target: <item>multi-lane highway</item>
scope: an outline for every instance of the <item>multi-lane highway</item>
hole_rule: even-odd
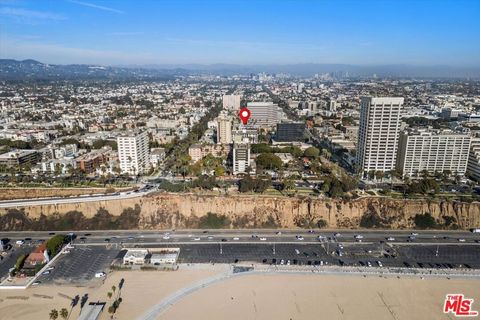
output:
[[[400,244],[437,244],[480,245],[480,234],[467,231],[420,231],[410,230],[406,231],[386,230],[276,230],[252,229],[254,230],[166,230],[150,231],[136,230],[68,231],[56,232],[60,233],[74,233],[76,237],[74,242],[78,244],[133,243],[150,243],[154,244],[167,243],[205,243],[220,242],[243,243],[267,243],[271,242],[282,243],[340,242],[361,244],[370,242]],[[0,237],[15,240],[27,239],[40,240],[47,239],[53,235],[55,231],[36,231],[0,232]]]
[[[329,266],[336,266],[432,269],[439,270],[480,268],[480,235],[466,231],[362,230],[256,230],[144,230],[72,231],[36,231],[0,232],[0,239],[7,239],[12,246],[9,254],[0,261],[0,278],[5,277],[20,253],[29,253],[40,243],[56,234],[70,234],[73,240],[71,252],[60,259],[54,272],[42,276],[40,282],[63,281],[81,282],[90,280],[96,272],[105,271],[112,262],[121,258],[127,248],[149,248],[172,247],[180,248],[179,263],[254,263],[278,265]]]

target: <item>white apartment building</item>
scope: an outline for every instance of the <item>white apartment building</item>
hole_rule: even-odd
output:
[[[464,175],[467,169],[471,139],[470,135],[465,133],[446,130],[410,129],[400,134],[398,151],[397,168],[404,176],[420,176],[422,171],[427,171],[431,173],[449,171],[455,175]]]
[[[240,109],[241,100],[241,96],[239,95],[224,95],[223,98],[223,108],[229,110],[233,110],[235,111]]]
[[[225,115],[221,115],[218,119],[217,124],[217,143],[220,144],[231,144],[232,142],[232,123],[230,119]]]
[[[246,139],[251,143],[255,144],[258,143],[258,130],[256,129],[250,128],[244,128],[240,129],[234,130],[232,132],[232,139],[234,143],[240,143],[244,141]]]
[[[480,138],[472,138],[471,141],[470,151],[468,160],[467,171],[468,176],[473,179],[477,181],[480,181]]]
[[[133,175],[145,173],[149,168],[150,164],[149,147],[149,141],[147,132],[134,131],[130,131],[117,137],[118,151],[121,172]]]
[[[264,126],[275,126],[279,121],[279,117],[278,106],[272,102],[248,102],[247,107],[251,113],[251,121],[256,125],[261,127]]]
[[[397,97],[362,97],[361,102],[360,121],[358,137],[356,158],[357,170],[364,175],[370,171],[380,171],[384,172],[392,170],[395,168],[402,109],[404,99]]]
[[[233,156],[233,174],[235,175],[241,173],[245,173],[250,164],[250,145],[246,142],[242,143],[234,143]]]

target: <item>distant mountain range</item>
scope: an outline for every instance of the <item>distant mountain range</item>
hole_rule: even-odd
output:
[[[0,59],[0,80],[14,80],[18,81],[27,80],[76,80],[99,79],[124,80],[135,79],[139,80],[156,79],[165,79],[170,78],[178,72],[174,69],[166,70],[139,68],[131,68],[108,66],[88,65],[80,64],[62,65],[46,64],[31,59],[19,61],[11,59]]]
[[[390,65],[366,66],[342,64],[299,64],[277,65],[245,65],[223,64],[202,65],[198,64],[170,65],[139,65],[105,66],[78,64],[66,65],[45,64],[31,59],[20,61],[9,59],[0,59],[0,80],[45,80],[100,79],[123,80],[133,79],[142,80],[166,79],[181,75],[208,73],[222,75],[244,74],[265,72],[270,73],[286,73],[297,76],[312,76],[316,74],[332,73],[339,77],[371,77],[375,75],[379,77],[400,78],[467,78],[480,79],[480,67],[455,67],[442,65],[432,66]]]

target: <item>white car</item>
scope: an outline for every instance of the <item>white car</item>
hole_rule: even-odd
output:
[[[170,236],[166,235],[162,237],[164,238],[162,239],[166,240],[170,239]]]
[[[213,236],[208,236],[207,239],[209,240],[213,240]]]
[[[389,237],[388,236],[387,241],[395,241],[395,238],[393,237]]]
[[[240,240],[239,237],[234,237],[233,240],[236,241]]]
[[[377,261],[377,263],[379,267],[383,267],[383,265],[381,261]]]
[[[297,240],[301,240],[300,241],[304,240],[304,237],[302,236],[296,236]]]
[[[363,235],[357,234],[359,235],[355,235],[354,238],[357,239],[363,239]]]
[[[261,241],[265,241],[268,239],[264,237],[261,237],[260,239]]]
[[[199,237],[197,237],[192,240],[194,241],[199,241],[202,239]]]
[[[339,237],[342,235],[340,233],[336,233],[335,232],[334,237]]]
[[[458,241],[461,242],[465,242],[466,240],[462,238],[459,238]]]
[[[42,282],[38,281],[36,281],[32,283],[32,286],[36,286],[40,284]]]
[[[418,236],[418,233],[416,232],[412,232],[411,235],[414,236]]]
[[[51,271],[49,270],[47,270],[45,271],[41,274],[46,275],[50,274]]]
[[[95,275],[96,278],[101,278],[106,276],[106,273],[104,272],[97,272]]]
[[[16,243],[18,245],[22,245],[26,242],[23,240],[17,240]]]
[[[298,256],[300,253],[301,252],[297,249],[295,249],[295,252]]]

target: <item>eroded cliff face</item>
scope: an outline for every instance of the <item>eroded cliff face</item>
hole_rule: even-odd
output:
[[[170,194],[161,193],[145,197],[118,201],[108,201],[28,207],[23,209],[24,216],[31,221],[40,220],[50,216],[61,217],[74,211],[93,221],[97,221],[99,210],[112,216],[128,219],[128,227],[135,225],[140,229],[189,228],[198,228],[201,220],[208,212],[228,217],[228,228],[281,228],[314,227],[326,221],[328,228],[358,228],[363,216],[372,216],[381,221],[384,227],[399,228],[410,228],[414,226],[413,220],[416,214],[430,213],[439,223],[443,223],[443,216],[452,216],[460,228],[480,227],[480,203],[471,203],[419,200],[399,200],[371,197],[351,201],[259,196],[213,196],[189,194]],[[127,217],[124,212],[138,207],[140,213],[132,217]],[[10,218],[0,225],[0,229],[10,228],[4,224],[14,225],[15,221]],[[6,217],[8,209],[0,209],[0,216]],[[36,228],[34,223],[30,228]]]

